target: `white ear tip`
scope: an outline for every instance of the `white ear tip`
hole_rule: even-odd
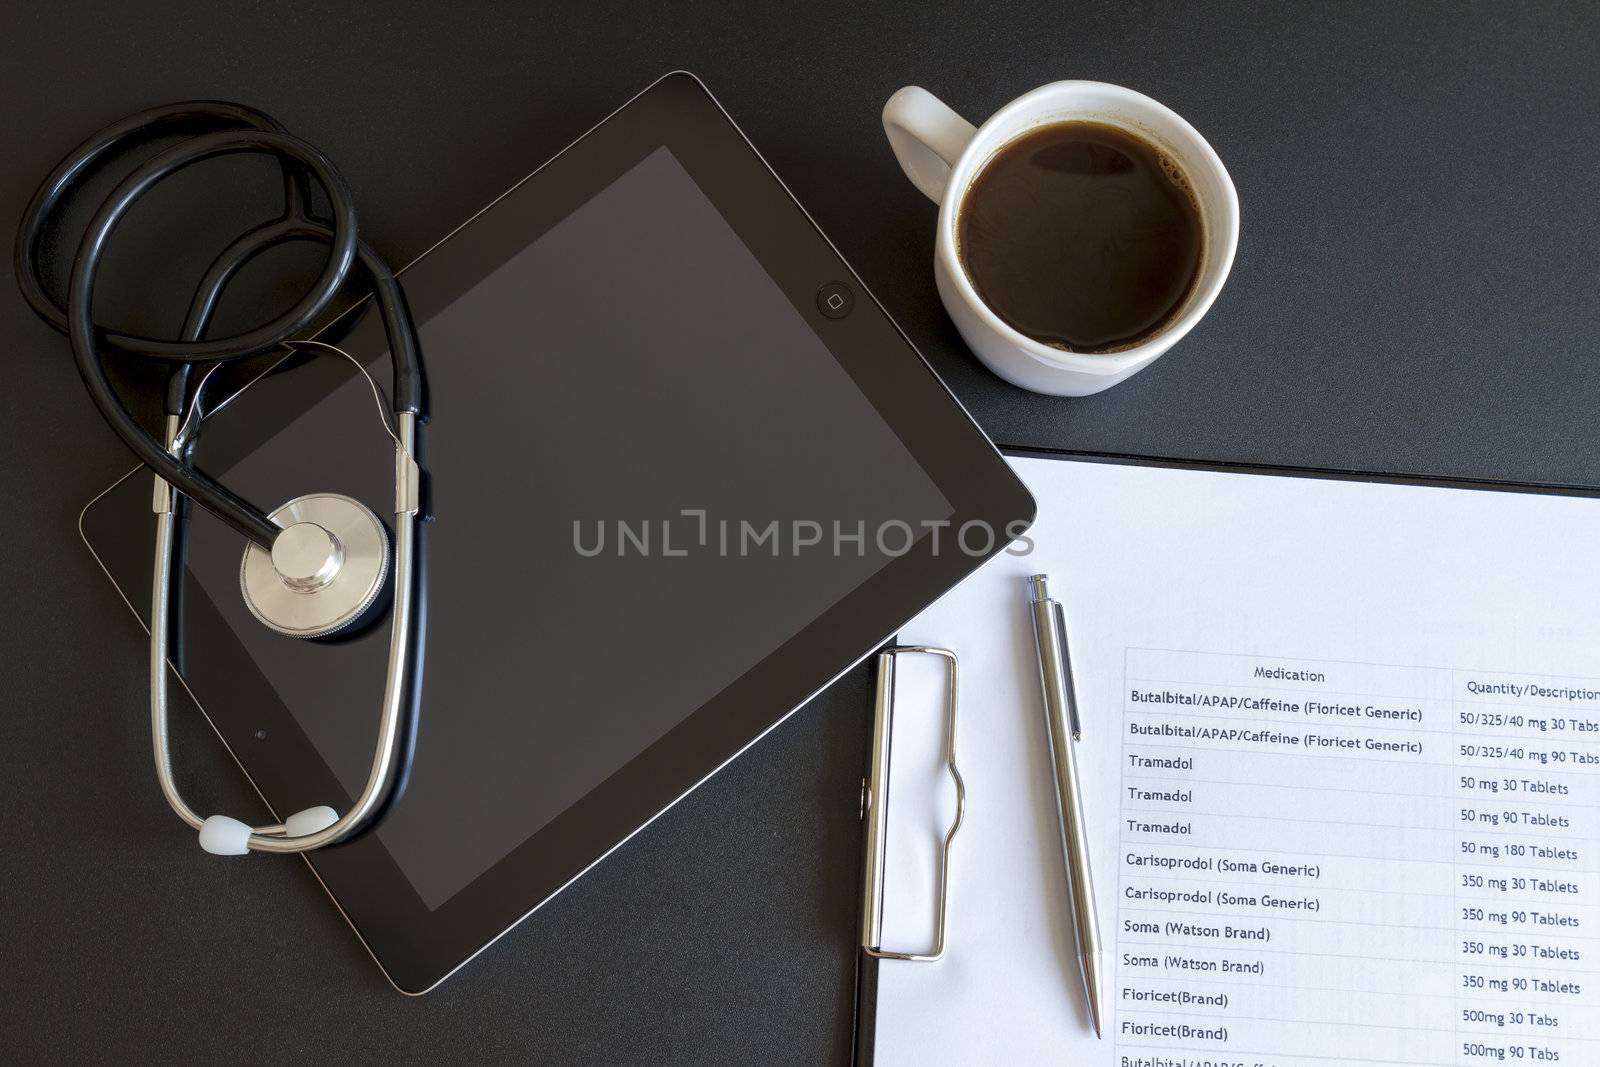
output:
[[[333,808],[326,806],[316,806],[291,815],[284,823],[286,837],[299,837],[316,833],[334,824],[339,818],[338,813]]]
[[[216,855],[243,855],[249,851],[247,843],[253,829],[247,824],[223,815],[212,815],[204,821],[199,832],[200,845],[207,852]]]

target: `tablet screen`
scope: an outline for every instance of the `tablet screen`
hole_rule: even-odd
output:
[[[954,508],[673,154],[662,146],[419,325],[431,397],[424,460],[430,476],[428,618],[422,711],[410,786],[375,834],[429,909],[437,908],[920,539],[937,535]],[[191,523],[189,570],[320,754],[353,796],[366,778],[386,663],[388,624],[337,645],[274,636],[251,618],[238,595],[239,538],[202,512]],[[311,491],[348,492],[384,515],[392,498],[392,462],[365,379],[351,379],[230,469],[215,471],[247,498],[272,505]]]

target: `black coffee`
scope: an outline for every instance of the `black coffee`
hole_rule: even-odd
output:
[[[1201,215],[1185,178],[1165,152],[1134,135],[1101,122],[1073,121],[1044,126],[1009,143],[987,163],[967,191],[956,222],[959,259],[982,300],[1009,325],[1033,339],[1071,352],[1113,352],[1134,346],[1155,333],[1180,309],[1198,276],[1205,240]]]

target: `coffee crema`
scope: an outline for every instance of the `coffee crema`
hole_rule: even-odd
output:
[[[1079,120],[1048,124],[1020,136],[997,151],[969,186],[957,213],[957,252],[964,270],[983,302],[1012,328],[1042,343],[1074,353],[1110,353],[1134,347],[1160,332],[1179,312],[1198,279],[1205,246],[1203,219],[1188,179],[1164,151],[1133,133],[1105,123]]]

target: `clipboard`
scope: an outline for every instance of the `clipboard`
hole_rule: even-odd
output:
[[[857,954],[853,1062],[869,1062],[875,1023],[877,964],[886,960],[937,964],[944,954],[948,921],[949,883],[953,843],[963,823],[966,793],[957,758],[959,727],[959,657],[952,651],[938,647],[890,645],[875,656],[876,676],[868,775],[862,781],[861,808],[863,835],[859,950]],[[955,788],[955,814],[944,836],[939,863],[936,924],[933,945],[922,951],[887,948],[882,944],[883,896],[886,847],[890,759],[896,708],[896,658],[909,653],[941,657],[946,663],[943,713],[945,736],[943,761]]]
[[[1008,457],[1051,459],[1101,464],[1360,483],[1454,489],[1547,496],[1600,499],[1600,488],[1576,485],[1368,472],[1286,465],[1184,460],[1165,457],[1000,445],[1001,452]],[[867,1067],[874,1062],[879,979],[882,967],[900,965],[898,956],[888,958],[861,950],[856,955],[852,1064]],[[869,743],[869,769],[878,749],[878,718],[875,713]],[[958,933],[962,925],[959,902],[947,917],[950,928]],[[863,850],[863,887],[868,886],[867,850]],[[864,906],[861,930],[864,942],[869,929]],[[956,854],[947,861],[959,865],[960,857]]]

